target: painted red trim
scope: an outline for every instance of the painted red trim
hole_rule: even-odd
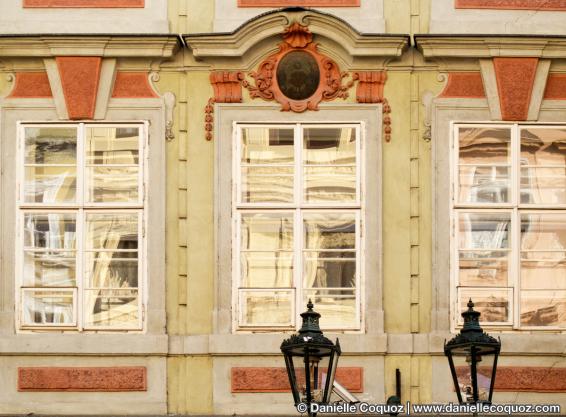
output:
[[[147,391],[147,367],[19,367],[18,372],[18,392],[55,392],[59,391],[74,392],[110,392],[133,391]]]
[[[509,58],[494,58],[493,60],[498,90],[502,119],[512,121],[523,121],[527,119],[535,77],[538,62],[538,58]]]
[[[494,390],[502,392],[540,392],[557,393],[566,392],[566,367],[559,368],[551,367],[529,367],[501,366],[497,368]],[[486,367],[479,367],[478,372],[485,375],[490,374],[490,369]],[[457,367],[457,373],[459,374],[467,372],[469,368],[465,367]]]
[[[215,71],[210,73],[210,81],[214,91],[214,99],[216,103],[237,103],[242,102],[242,86],[241,82],[244,78],[244,73],[237,71]]]
[[[23,7],[26,8],[145,8],[145,0],[23,0]]]
[[[561,100],[566,100],[566,74],[549,74],[547,81],[545,90],[544,95],[544,99]]]
[[[70,120],[83,119],[92,119],[94,115],[102,59],[99,57],[56,57],[56,61],[60,77],[68,115]]]
[[[317,7],[360,7],[360,0],[283,0],[238,0],[238,7],[285,7],[294,6]]]
[[[448,80],[446,85],[439,97],[446,98],[485,98],[486,96],[481,73],[477,72],[452,72],[448,74]]]
[[[532,10],[555,11],[562,11],[566,10],[566,0],[455,0],[455,9],[484,9],[507,10]]]
[[[150,85],[147,72],[123,72],[119,71],[116,75],[112,95],[113,98],[154,98],[159,97],[155,92]]]
[[[256,393],[279,392],[290,392],[289,382],[286,369],[281,367],[235,367],[231,369],[231,392],[236,393]],[[363,368],[359,367],[339,367],[336,372],[336,380],[351,392],[359,393],[363,392]]]
[[[52,92],[47,74],[46,72],[23,72],[21,73],[16,73],[15,84],[13,89],[8,98],[52,98]]]

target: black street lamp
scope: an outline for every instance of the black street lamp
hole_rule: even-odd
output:
[[[281,350],[284,356],[290,384],[295,404],[306,403],[309,416],[315,414],[310,412],[312,403],[328,404],[330,400],[338,361],[341,352],[338,338],[335,344],[325,337],[319,327],[320,314],[313,310],[313,303],[309,300],[306,312],[301,313],[302,321],[302,326],[298,333],[283,341],[281,345]]]
[[[462,313],[464,324],[460,333],[444,344],[444,351],[448,359],[455,389],[460,403],[491,403],[496,374],[497,362],[501,347],[501,342],[484,332],[480,326],[479,321],[480,312],[473,310],[474,303],[470,299],[467,305],[469,309]]]

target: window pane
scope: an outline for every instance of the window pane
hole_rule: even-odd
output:
[[[293,252],[286,252],[278,251],[276,252],[243,252],[241,255],[241,283],[242,287],[261,287],[265,288],[284,287],[293,287]]]
[[[88,127],[86,130],[86,160],[87,164],[122,164],[137,165],[139,162],[139,127]]]
[[[526,204],[566,204],[566,167],[531,167],[521,167],[521,203]]]
[[[339,252],[317,251],[306,251],[303,255],[304,272],[303,283],[303,288],[341,288],[356,287],[356,253],[353,251],[349,252],[343,251]]]
[[[106,327],[135,329],[139,327],[139,299],[137,290],[111,289],[113,290],[85,290],[85,327]]]
[[[345,203],[348,202],[356,201],[357,197],[356,192],[357,188],[356,171],[356,167],[340,166],[325,166],[323,167],[308,167],[304,168],[304,198],[308,203],[323,202]]]
[[[138,266],[137,251],[98,251],[96,252],[88,252],[85,256],[85,260],[87,267],[87,286],[97,288],[134,288],[138,287]]]
[[[503,166],[459,166],[459,191],[460,189],[459,199],[460,203],[504,203],[510,200],[509,194],[510,168]]]
[[[139,167],[97,167],[89,169],[88,196],[87,196],[89,202],[113,203],[120,203],[137,202],[139,199]]]
[[[480,322],[499,323],[507,323],[511,321],[512,314],[511,307],[511,292],[507,289],[479,289],[459,288],[458,293],[459,306],[458,319],[461,323],[461,313],[467,310],[467,303],[471,297],[474,304],[474,310],[481,312]]]
[[[30,203],[54,203],[73,202],[76,198],[76,166],[36,166],[30,167],[26,166],[25,171],[24,196],[24,201]]]
[[[242,151],[241,160],[242,164],[293,164],[294,160],[294,130],[290,128],[247,127],[242,129],[241,133],[242,143]]]
[[[566,166],[566,129],[552,128],[529,128],[527,129],[521,129],[521,165],[536,165]]]
[[[521,252],[521,289],[566,289],[566,251],[546,251],[540,252],[534,251],[525,252]]]
[[[291,326],[293,323],[293,298],[294,290],[280,291],[275,290],[271,291],[250,291],[240,290],[240,326]]]
[[[355,213],[310,213],[304,215],[303,222],[304,232],[304,247],[308,249],[356,249],[356,226]]]
[[[320,322],[321,328],[326,329],[354,328],[359,326],[356,316],[356,297],[354,289],[328,290],[323,290],[305,290],[303,294],[303,307],[311,299],[315,306],[316,311],[321,314]]]
[[[24,247],[29,248],[58,249],[75,249],[76,245],[76,218],[74,213],[62,214],[64,213],[24,213]]]
[[[22,304],[23,314],[23,325],[58,325],[65,326],[74,325],[75,321],[73,304],[74,290],[68,290],[47,291],[43,290],[33,290],[23,289],[23,296]]]
[[[76,165],[77,133],[77,129],[73,127],[25,127],[25,164],[63,164]]]
[[[131,250],[138,249],[138,213],[113,213],[109,214],[91,213],[86,214],[87,230],[87,248],[114,250],[118,249],[127,250]]]
[[[521,291],[521,324],[524,326],[552,326],[566,328],[566,291]]]
[[[559,250],[566,250],[566,213],[552,213],[547,212],[543,213],[523,213],[521,216],[521,250],[550,250],[554,251]]]
[[[459,135],[459,173],[460,181],[457,200],[461,203],[498,203],[510,201],[510,191],[509,169],[511,162],[511,130],[507,128],[484,127],[480,128],[468,127],[458,129]]]
[[[459,284],[462,286],[489,286],[502,287],[508,285],[508,268],[510,252],[506,251],[460,251],[459,256]]]
[[[76,254],[73,252],[37,252],[25,251],[24,256],[24,269],[22,282],[24,286],[34,286],[38,287],[57,286],[76,286]]]
[[[294,199],[294,168],[291,166],[263,166],[254,166],[242,167],[241,178],[241,201],[245,203],[291,203]]]
[[[344,127],[342,128],[308,128],[304,129],[304,138],[303,145],[305,152],[304,159],[304,163],[309,165],[328,164],[332,165],[345,164],[356,164],[356,128]]]
[[[264,251],[279,250],[293,250],[293,213],[242,213],[241,218],[241,248],[245,250],[260,250]]]
[[[521,282],[522,288],[543,289],[566,289],[566,213],[547,213],[525,213],[521,215]]]
[[[509,248],[510,222],[510,213],[473,213],[459,212],[459,249],[498,249]]]

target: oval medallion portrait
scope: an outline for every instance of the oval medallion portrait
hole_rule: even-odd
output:
[[[276,75],[278,84],[281,91],[288,98],[294,100],[304,100],[312,96],[318,88],[320,81],[320,72],[318,64],[316,60],[310,53],[303,51],[292,51],[284,56],[278,64]]]

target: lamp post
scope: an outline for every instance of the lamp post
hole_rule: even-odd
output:
[[[321,315],[313,310],[314,304],[309,300],[306,311],[300,314],[303,320],[301,329],[295,334],[282,342],[281,349],[283,354],[295,405],[306,403],[309,416],[313,416],[317,413],[311,413],[311,403],[327,404],[330,400],[338,361],[341,352],[338,338],[335,344],[325,337],[319,327],[319,320]]]
[[[467,305],[468,309],[462,313],[464,324],[460,333],[444,344],[444,352],[448,359],[456,393],[460,404],[469,403],[491,403],[496,374],[497,362],[502,343],[483,331],[479,323],[480,312],[473,310],[474,304],[470,298]]]

